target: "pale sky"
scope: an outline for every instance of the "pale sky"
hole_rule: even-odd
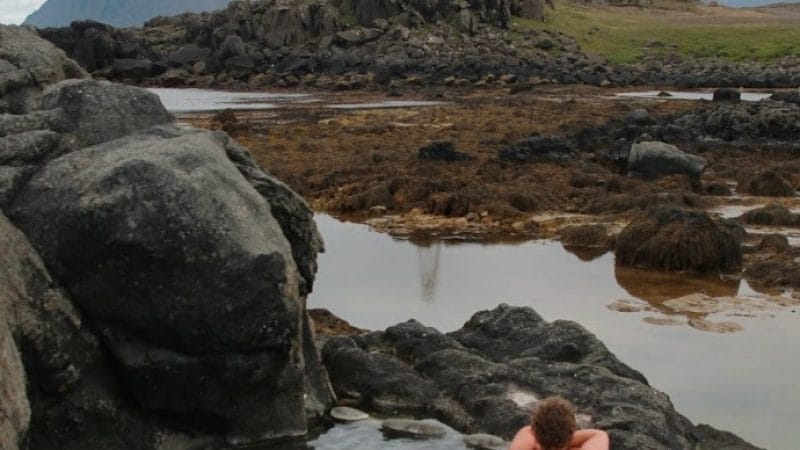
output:
[[[21,24],[27,16],[34,11],[46,1],[44,0],[0,0],[0,23],[5,24]]]

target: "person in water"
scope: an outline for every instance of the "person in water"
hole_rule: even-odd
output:
[[[511,443],[509,450],[609,450],[610,443],[608,435],[605,431],[594,429],[578,430],[573,407],[571,403],[560,397],[549,397],[539,402],[531,417],[531,424],[520,429]]]

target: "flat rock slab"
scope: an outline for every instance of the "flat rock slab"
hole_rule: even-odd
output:
[[[390,437],[409,437],[417,439],[430,439],[443,437],[446,433],[446,429],[442,426],[427,422],[409,419],[386,419],[381,426],[381,430]]]
[[[488,434],[473,434],[464,436],[463,440],[466,446],[473,449],[482,450],[497,450],[506,449],[509,444],[500,437]]]
[[[343,406],[335,407],[329,412],[331,416],[335,421],[346,422],[352,422],[364,420],[369,418],[368,414],[360,410],[354,408]]]

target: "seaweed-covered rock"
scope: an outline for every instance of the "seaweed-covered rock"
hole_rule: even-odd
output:
[[[766,170],[758,174],[752,179],[745,183],[742,187],[742,191],[752,195],[774,197],[794,197],[796,194],[795,190],[776,170]]]
[[[739,219],[742,223],[754,225],[777,226],[784,226],[791,227],[800,226],[800,214],[793,213],[784,207],[778,205],[773,204],[748,211],[741,215]]]
[[[461,161],[470,159],[469,155],[462,152],[457,151],[454,144],[449,141],[435,141],[421,147],[418,151],[418,158],[422,160],[436,160],[452,162],[455,161]]]
[[[719,223],[713,220],[706,213],[663,207],[653,209],[647,213],[633,219],[622,231],[617,238],[615,250],[617,264],[627,265],[643,268],[705,272],[720,271],[724,272],[737,270],[741,267],[742,257],[740,238]]]
[[[496,160],[504,162],[520,163],[543,162],[566,162],[576,158],[578,151],[573,143],[561,137],[555,136],[534,136],[529,138],[521,140],[512,146],[501,150],[497,153]]]

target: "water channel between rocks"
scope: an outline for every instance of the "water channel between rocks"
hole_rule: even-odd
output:
[[[359,328],[382,329],[411,318],[443,331],[454,331],[478,311],[495,307],[499,303],[531,307],[548,320],[563,319],[574,320],[598,336],[621,360],[644,373],[652,385],[668,394],[678,410],[694,421],[730,430],[753,443],[771,449],[794,449],[794,431],[800,399],[800,387],[796,381],[800,360],[793,357],[800,339],[799,317],[792,306],[757,313],[723,312],[707,318],[711,320],[734,321],[744,326],[740,332],[721,334],[698,330],[685,324],[692,314],[677,314],[662,305],[663,300],[699,292],[714,296],[761,297],[743,281],[703,279],[615,268],[613,254],[608,253],[586,262],[554,241],[533,241],[516,244],[486,244],[443,241],[420,245],[371,231],[367,226],[342,222],[325,215],[317,215],[317,222],[326,243],[326,253],[320,255],[318,280],[308,302],[310,308],[327,308]],[[654,311],[618,312],[606,307],[621,298],[645,305]],[[358,448],[369,449],[376,430],[362,426],[352,439],[364,439]],[[342,433],[338,426],[318,439],[316,449],[338,449],[329,433]],[[678,319],[676,325],[660,326],[643,321],[647,317]]]

